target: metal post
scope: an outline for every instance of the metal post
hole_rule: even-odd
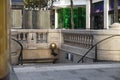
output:
[[[95,57],[94,62],[97,62],[98,58],[97,60],[97,45],[95,48]]]
[[[84,62],[84,58],[82,58],[82,64]]]

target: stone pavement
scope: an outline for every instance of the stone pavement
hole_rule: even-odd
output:
[[[10,79],[13,80],[120,80],[120,63],[111,63],[109,64],[87,64],[71,65],[54,65],[56,64],[42,66],[40,65],[23,66],[16,66],[13,68],[15,72],[16,76],[17,77],[13,77],[17,79]]]

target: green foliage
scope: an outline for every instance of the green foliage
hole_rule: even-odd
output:
[[[58,10],[58,24],[59,28],[71,29],[72,28],[71,23],[71,9],[69,8],[62,8]],[[81,7],[79,8],[74,8],[74,16],[73,14],[74,20],[74,28],[77,29],[84,29],[86,26],[86,8],[85,7]]]
[[[47,6],[47,4],[48,0],[24,0],[24,6],[27,8],[31,8],[29,7],[34,8],[38,7],[41,8]]]

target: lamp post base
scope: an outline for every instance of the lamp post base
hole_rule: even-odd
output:
[[[57,52],[56,54],[53,48],[51,53],[53,56],[57,56]]]

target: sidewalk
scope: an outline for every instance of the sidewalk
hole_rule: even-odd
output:
[[[88,64],[72,65],[55,65],[41,66],[37,65],[27,66],[20,66],[14,67],[14,70],[16,74],[16,76],[18,79],[19,80],[120,80],[120,64],[118,63],[114,63],[116,64]]]

